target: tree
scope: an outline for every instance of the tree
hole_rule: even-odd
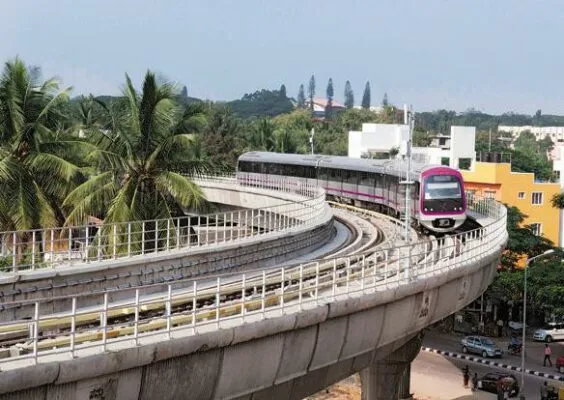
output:
[[[215,106],[210,109],[208,117],[208,124],[202,138],[205,153],[209,162],[219,166],[223,169],[232,168],[235,164],[238,156],[236,139],[241,129],[241,122],[234,114],[228,106]]]
[[[309,98],[310,104],[310,108],[313,113],[314,104],[313,99],[314,101],[315,93],[315,87],[316,89],[315,78],[313,74],[312,75],[309,82],[308,91]]]
[[[538,126],[541,126],[541,121],[542,113],[541,109],[538,109],[535,114],[533,118],[534,124]]]
[[[293,109],[293,103],[287,98],[284,84],[279,90],[268,90],[264,89],[250,93],[245,94],[240,100],[236,100],[226,103],[226,104],[234,113],[243,118],[273,116],[289,112]],[[284,95],[281,94],[283,90]]]
[[[334,93],[333,83],[332,78],[329,78],[329,79],[326,91],[327,101],[327,103],[325,111],[325,118],[327,119],[331,119],[332,115],[332,105]]]
[[[279,94],[281,98],[286,99],[287,97],[286,88],[284,84],[282,84],[279,90]]]
[[[541,254],[545,251],[552,248],[552,243],[544,237],[535,235],[531,228],[523,225],[524,221],[527,216],[520,211],[517,207],[506,205],[507,209],[507,228],[509,237],[505,252],[503,253],[501,261],[502,267],[506,270],[511,270],[515,269],[519,261],[525,257],[532,257]]]
[[[24,230],[60,226],[65,221],[60,205],[69,191],[83,178],[79,167],[72,160],[73,155],[79,157],[86,153],[82,142],[74,138],[66,137],[62,129],[66,117],[63,113],[63,106],[67,104],[69,89],[59,90],[58,81],[51,79],[41,82],[39,68],[27,67],[18,57],[13,61],[7,62],[0,78],[0,230]]]
[[[431,144],[432,140],[432,138],[430,134],[424,129],[420,127],[416,127],[413,131],[412,144],[415,147],[427,147]]]
[[[187,99],[188,98],[188,94],[187,87],[185,86],[183,86],[180,96],[184,99]]]
[[[555,208],[562,209],[560,210],[564,209],[564,192],[562,192],[555,194],[551,199],[551,205]]]
[[[367,109],[371,108],[370,107],[371,101],[370,84],[369,81],[367,81],[364,91],[362,101],[362,108]]]
[[[297,106],[300,108],[304,108],[305,106],[305,100],[304,85],[302,84],[300,84],[297,99]]]
[[[274,123],[270,120],[266,118],[261,118],[260,120],[254,121],[251,127],[251,134],[249,140],[250,150],[274,151],[276,146],[276,139],[274,136],[275,127]]]
[[[354,107],[354,94],[349,80],[347,80],[345,84],[344,96],[345,102],[344,101],[345,107],[349,109]]]
[[[387,93],[385,91],[382,101],[382,107],[387,107],[389,105]]]
[[[118,235],[110,234],[111,223],[147,220],[166,219],[176,215],[183,215],[182,209],[200,208],[206,205],[205,196],[199,187],[190,179],[174,170],[180,168],[189,173],[205,172],[211,169],[210,164],[193,158],[194,135],[179,132],[177,128],[182,119],[183,111],[175,101],[176,95],[173,84],[158,83],[153,73],[148,71],[145,76],[142,91],[138,93],[127,74],[124,92],[125,99],[115,118],[111,131],[100,131],[90,139],[97,147],[89,157],[97,171],[69,194],[63,204],[70,212],[67,218],[67,224],[72,225],[85,223],[88,216],[96,216],[104,220],[104,225],[97,233],[104,244],[116,244],[120,250],[126,244],[118,243],[127,224],[117,225]],[[133,226],[139,237],[137,243],[145,242],[145,248],[154,246],[155,226],[148,222],[144,235],[137,226]]]

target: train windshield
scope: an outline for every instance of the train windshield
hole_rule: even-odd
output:
[[[462,197],[461,192],[461,186],[459,180],[455,176],[449,175],[433,175],[435,176],[430,176],[425,180],[424,193],[424,199],[427,200],[452,199],[458,199]]]

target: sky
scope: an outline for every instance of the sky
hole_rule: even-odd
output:
[[[415,111],[430,111],[443,108],[460,111],[472,108],[488,113],[517,112],[532,114],[539,108],[545,114],[564,114],[564,3],[560,0],[349,0],[345,1],[283,0],[159,0],[0,0],[0,59],[3,63],[19,55],[27,64],[41,66],[45,78],[56,76],[67,86],[73,86],[73,94],[119,94],[127,72],[139,87],[148,68],[167,79],[188,87],[189,96],[213,100],[234,100],[246,93],[265,88],[278,89],[284,83],[289,96],[296,97],[300,83],[307,87],[310,75],[316,75],[316,95],[324,98],[328,79],[333,78],[336,100],[342,101],[346,79],[351,81],[357,105],[361,100],[365,82],[370,81],[373,105],[379,103],[386,91],[390,102],[397,105],[412,104]]]

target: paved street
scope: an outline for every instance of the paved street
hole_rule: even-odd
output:
[[[489,372],[495,371],[506,372],[514,375],[520,381],[520,376],[517,372],[513,372],[484,365],[450,358],[436,354],[425,352],[421,352],[412,365],[411,391],[418,400],[465,400],[476,399],[483,400],[496,399],[496,395],[479,391],[474,393],[470,390],[463,387],[462,382],[462,368],[467,364],[471,373],[477,372],[479,377]],[[525,388],[524,393],[527,400],[532,399],[537,400],[539,397],[539,388],[545,379],[529,375],[525,376]]]
[[[443,334],[432,331],[426,332],[422,345],[440,350],[452,351],[461,353],[460,339],[465,335],[457,334]],[[527,341],[526,346],[526,368],[541,372],[557,374],[558,372],[555,367],[543,367],[544,350],[544,343]],[[564,355],[564,342],[550,343],[553,353],[552,359],[554,364],[556,357]],[[516,366],[520,366],[521,360],[521,356],[516,356],[503,354],[502,358],[502,362]],[[492,338],[503,351],[506,352],[509,338]]]

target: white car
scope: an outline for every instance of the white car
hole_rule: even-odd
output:
[[[536,330],[534,334],[533,339],[537,341],[541,341],[550,342],[560,340],[564,340],[564,322],[555,323],[557,322],[553,322],[546,324],[543,328]]]

